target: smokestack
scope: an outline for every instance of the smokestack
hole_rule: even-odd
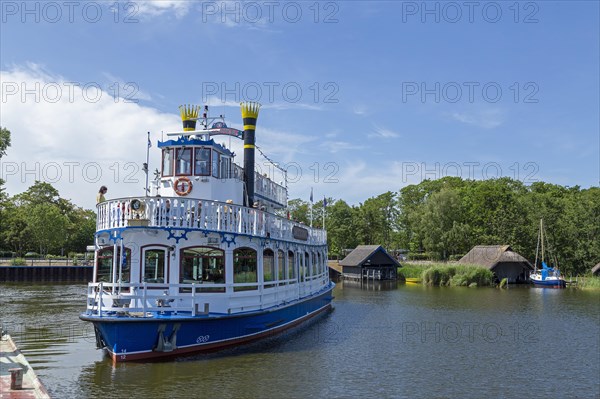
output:
[[[252,206],[254,202],[254,185],[255,141],[255,129],[260,107],[260,103],[254,102],[240,103],[244,129],[244,179],[248,201],[247,206]]]
[[[200,106],[190,105],[180,105],[179,108],[181,117],[183,124],[183,131],[195,131],[196,127],[196,121],[199,114]]]

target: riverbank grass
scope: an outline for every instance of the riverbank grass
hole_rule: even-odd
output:
[[[461,264],[443,264],[439,263],[423,264],[413,264],[407,263],[398,271],[406,278],[421,278],[424,285],[439,286],[467,286],[471,287],[478,286],[490,286],[494,285],[494,277],[492,272],[488,269],[477,265]]]
[[[577,287],[582,289],[599,290],[600,290],[600,277],[596,276],[586,276],[584,277],[579,277],[577,283]]]

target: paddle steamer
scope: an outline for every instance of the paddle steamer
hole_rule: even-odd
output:
[[[199,106],[180,106],[183,131],[171,133],[157,146],[162,152],[162,165],[154,191],[143,196],[112,199],[98,204],[94,277],[87,290],[87,309],[79,317],[94,324],[97,348],[105,348],[115,362],[167,357],[217,349],[258,339],[285,330],[328,310],[331,306],[333,284],[328,277],[326,232],[289,220],[287,216],[287,184],[278,183],[255,171],[255,131],[260,105],[256,103],[242,103],[241,108],[244,130],[230,129],[221,118],[208,118],[208,107],[201,116]],[[214,135],[236,136],[244,141],[244,167],[235,164],[232,150],[215,142]]]

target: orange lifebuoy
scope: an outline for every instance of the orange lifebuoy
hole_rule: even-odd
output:
[[[192,188],[192,183],[189,178],[185,177],[181,177],[177,179],[176,179],[174,183],[174,189],[177,195],[181,196],[185,196],[189,194],[191,192]]]

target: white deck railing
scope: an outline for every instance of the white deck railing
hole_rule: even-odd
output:
[[[213,284],[172,284],[150,283],[89,283],[87,293],[87,308],[86,313],[89,315],[106,316],[117,313],[126,312],[128,316],[143,317],[153,317],[158,312],[167,312],[187,314],[194,316],[208,313],[218,313],[231,314],[241,312],[266,309],[278,305],[282,305],[319,292],[327,286],[329,280],[326,272],[306,282],[299,283],[295,281],[289,280],[276,285],[271,288],[266,288],[257,283]],[[227,292],[217,293],[199,292],[203,289],[214,289],[221,288]],[[233,292],[234,287],[254,288],[243,291]],[[179,292],[183,290],[188,292]]]
[[[326,244],[327,239],[326,232],[320,229],[316,229],[257,209],[215,201],[204,200],[175,197],[137,197],[110,200],[97,204],[97,230],[138,226],[194,229],[247,235],[312,244]],[[307,231],[307,239],[303,240],[293,233],[293,227],[297,227],[297,233],[303,234],[301,228]],[[132,206],[132,202],[136,200],[142,202],[142,207],[136,210]]]

